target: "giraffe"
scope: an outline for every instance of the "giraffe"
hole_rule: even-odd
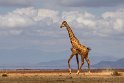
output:
[[[68,60],[68,62],[69,74],[71,74],[70,60],[71,60],[74,55],[76,55],[77,65],[78,65],[78,69],[76,74],[79,74],[82,67],[84,63],[84,59],[85,59],[88,65],[88,70],[90,74],[90,61],[88,57],[88,54],[90,50],[90,48],[86,47],[86,46],[81,44],[77,38],[75,36],[71,28],[66,21],[63,21],[60,27],[61,28],[65,27],[67,29],[71,44],[72,45],[71,49],[72,53]],[[81,57],[81,64],[79,67],[78,53]]]

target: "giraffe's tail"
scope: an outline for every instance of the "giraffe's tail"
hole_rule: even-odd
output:
[[[90,51],[92,49],[89,47],[87,47],[88,51]]]

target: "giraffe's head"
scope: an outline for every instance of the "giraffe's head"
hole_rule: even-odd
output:
[[[66,27],[67,23],[66,21],[63,21],[60,27],[61,28]]]

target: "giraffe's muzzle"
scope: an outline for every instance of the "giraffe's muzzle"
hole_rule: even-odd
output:
[[[63,26],[60,26],[61,29]]]

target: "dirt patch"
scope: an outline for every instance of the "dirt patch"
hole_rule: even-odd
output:
[[[0,83],[124,83],[124,72],[120,71],[122,72],[118,71],[120,74],[121,72],[121,76],[114,76],[112,75],[112,71],[101,71],[97,72],[97,71],[89,73],[85,72],[81,73],[78,75],[77,76],[75,72],[74,72],[70,75],[69,76],[68,72],[62,71],[64,72],[60,71],[62,72],[57,71],[53,72],[55,71],[50,72],[52,71],[44,72],[36,72],[38,71],[34,72],[36,71],[30,72],[32,71],[23,73],[22,72],[18,72],[14,71],[14,73],[13,73],[9,71],[6,72],[9,72],[5,74],[7,74],[7,77],[2,77],[2,76],[4,72],[1,72],[0,75],[1,75],[0,78]]]

